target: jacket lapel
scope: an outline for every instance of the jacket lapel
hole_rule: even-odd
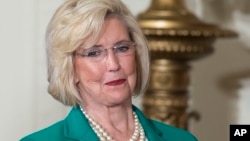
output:
[[[152,121],[147,118],[139,109],[134,106],[133,105],[133,109],[136,113],[137,114],[140,121],[142,125],[146,136],[148,140],[149,141],[166,141],[163,137],[162,139],[163,133],[155,127],[152,123]]]
[[[86,118],[82,113],[79,107],[79,106],[72,108],[71,112],[69,114],[66,118],[64,124],[64,135],[68,138],[75,139],[73,140],[86,141],[90,140],[93,141],[99,141],[98,138],[94,132],[91,127],[88,123],[87,119]]]

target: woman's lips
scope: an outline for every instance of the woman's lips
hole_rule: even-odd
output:
[[[127,79],[119,79],[117,80],[116,80],[105,83],[105,85],[111,86],[115,86],[123,84],[126,80]]]

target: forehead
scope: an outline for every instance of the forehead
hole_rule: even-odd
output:
[[[99,33],[96,33],[99,35],[92,35],[87,38],[83,43],[84,48],[88,48],[93,46],[96,45],[96,44],[105,46],[106,45],[112,45],[122,40],[130,40],[130,39],[127,27],[122,20],[116,17],[110,17],[105,19],[102,25],[102,27]]]

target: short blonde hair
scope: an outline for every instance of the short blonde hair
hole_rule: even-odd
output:
[[[73,53],[90,35],[92,38],[91,44],[95,44],[101,31],[102,25],[107,17],[118,17],[124,24],[127,27],[131,40],[136,43],[136,53],[137,75],[137,80],[135,89],[133,94],[138,95],[143,92],[147,86],[149,74],[149,58],[148,45],[144,36],[136,20],[125,5],[119,0],[66,0],[57,10],[51,20],[47,28],[46,37],[47,56],[48,74],[48,82],[49,80],[48,92],[57,100],[66,105],[75,106],[83,101],[81,98],[74,81]]]

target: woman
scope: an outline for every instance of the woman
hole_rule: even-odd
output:
[[[148,47],[145,39],[135,19],[123,3],[119,0],[67,0],[62,4],[53,17],[48,26],[47,33],[48,78],[49,82],[48,91],[53,97],[62,103],[73,107],[68,116],[63,120],[47,128],[32,134],[22,139],[22,141],[70,141],[74,140],[91,141],[95,141],[99,140],[104,141],[146,141],[159,141],[163,140],[172,141],[196,141],[195,137],[183,130],[155,121],[146,118],[139,109],[132,105],[131,97],[141,94],[146,87],[149,74],[149,62]]]

